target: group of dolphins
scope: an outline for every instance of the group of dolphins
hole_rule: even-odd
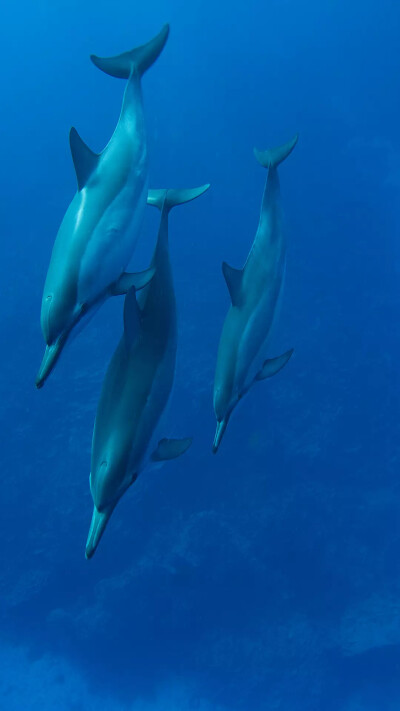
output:
[[[77,331],[110,295],[124,295],[123,334],[106,371],[96,415],[92,445],[90,485],[94,508],[86,546],[86,558],[93,556],[116,504],[147,464],[177,458],[189,448],[192,439],[158,439],[159,425],[173,386],[177,344],[176,306],[168,243],[168,215],[172,208],[201,196],[209,188],[208,184],[192,189],[149,190],[146,136],[140,78],[161,53],[170,31],[166,24],[157,36],[144,45],[110,58],[91,57],[94,64],[109,75],[127,80],[120,117],[110,141],[99,155],[91,151],[73,127],[70,132],[70,146],[78,184],[77,191],[65,214],[55,241],[44,287],[41,311],[41,326],[46,345],[44,356],[36,379],[36,387],[41,388],[52,369],[71,333]],[[268,171],[258,230],[244,268],[239,270],[223,263],[223,271],[231,298],[219,345],[214,387],[214,406],[217,422],[213,451],[217,451],[233,409],[253,383],[276,374],[290,358],[292,350],[256,366],[257,357],[270,332],[282,288],[285,266],[285,244],[281,227],[277,166],[289,155],[297,141],[297,137],[280,148],[256,153],[256,158]],[[150,267],[142,273],[125,272],[139,236],[146,203],[157,207],[161,214],[157,240]]]

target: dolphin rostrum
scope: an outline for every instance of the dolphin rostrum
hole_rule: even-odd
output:
[[[100,154],[94,154],[83,141],[73,127],[70,132],[70,147],[78,184],[78,189],[64,216],[55,241],[44,288],[41,311],[41,326],[46,344],[45,353],[36,380],[36,386],[40,388],[53,368],[70,333],[86,314],[112,294],[126,294],[130,287],[142,288],[152,277],[151,270],[140,274],[127,274],[125,270],[135,248],[147,200],[148,172],[146,137],[141,88],[141,76],[157,59],[167,40],[169,29],[167,24],[159,34],[146,44],[123,54],[109,58],[90,57],[94,64],[103,71],[115,77],[128,79],[124,95],[119,121],[108,144]]]
[[[232,412],[238,402],[248,391],[254,382],[270,377],[282,369],[292,355],[293,349],[276,358],[257,363],[257,356],[267,340],[272,327],[281,290],[285,268],[285,241],[282,229],[279,199],[279,181],[277,167],[291,152],[297,143],[297,136],[283,146],[262,152],[255,149],[255,155],[259,163],[269,170],[262,202],[259,224],[253,244],[243,269],[234,269],[224,262],[222,268],[231,298],[231,304],[224,322],[218,350],[213,399],[217,425],[212,452],[217,452]]]
[[[177,457],[186,451],[192,442],[190,438],[180,440],[162,439],[158,441],[157,432],[160,419],[169,399],[174,379],[177,343],[177,329],[176,306],[168,244],[168,213],[176,205],[190,201],[199,196],[208,189],[209,184],[196,189],[178,190],[153,190],[149,192],[148,202],[162,210],[158,236],[151,265],[154,270],[154,277],[141,293],[137,302],[134,288],[130,289],[125,298],[124,311],[124,333],[110,362],[103,384],[95,420],[92,447],[90,486],[94,504],[94,510],[86,547],[86,557],[90,558],[94,553],[114,508],[119,500],[148,462],[157,462]]]

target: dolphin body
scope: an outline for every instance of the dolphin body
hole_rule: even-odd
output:
[[[224,323],[219,344],[215,377],[213,399],[217,425],[212,452],[217,452],[233,409],[254,383],[272,376],[285,366],[292,354],[291,350],[262,364],[257,362],[257,357],[270,333],[281,291],[285,268],[285,241],[281,225],[281,214],[279,202],[279,181],[277,167],[291,152],[297,143],[297,136],[283,146],[262,152],[254,150],[258,163],[269,169],[262,202],[259,224],[253,244],[243,269],[234,269],[224,262],[222,266],[231,299],[231,304]]]
[[[119,121],[108,144],[101,154],[94,154],[82,140],[73,127],[70,132],[70,147],[77,178],[78,189],[64,216],[55,241],[44,287],[41,311],[41,326],[46,345],[45,353],[36,380],[36,386],[40,388],[53,368],[71,332],[83,318],[110,295],[125,294],[131,286],[142,288],[152,277],[151,270],[140,274],[128,274],[124,271],[133,253],[139,233],[146,204],[148,184],[148,165],[145,127],[141,87],[141,76],[155,61],[164,47],[169,31],[167,24],[156,37],[146,44],[115,57],[107,58],[91,57],[94,64],[103,71],[115,77],[128,79],[124,95]]]
[[[210,185],[206,185],[196,189],[182,190],[157,190],[149,192],[148,202],[162,210],[158,237],[152,260],[153,278],[140,294],[138,303],[135,296],[135,289],[131,288],[125,298],[124,311],[124,333],[110,362],[103,384],[96,416],[93,437],[90,482],[91,493],[94,501],[94,509],[86,546],[86,558],[92,557],[113,511],[118,501],[133,482],[149,460],[155,462],[176,458],[185,452],[191,444],[190,438],[180,440],[162,439],[157,443],[157,427],[170,395],[174,378],[177,343],[177,327],[176,306],[168,245],[168,214],[171,208],[200,196]]]

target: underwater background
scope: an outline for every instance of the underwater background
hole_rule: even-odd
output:
[[[6,711],[90,711],[100,708],[110,711],[397,711],[400,707],[400,442],[399,335],[400,55],[399,50],[400,6],[396,0],[314,0],[126,2],[25,0],[2,5],[0,53],[2,70],[0,246],[1,320],[0,708]],[[120,502],[94,559],[86,562],[83,552],[93,506],[88,484],[92,430],[102,379],[122,328],[122,298],[110,299],[66,350],[42,392],[33,385],[43,350],[39,319],[42,288],[56,231],[76,186],[67,133],[73,124],[94,151],[104,148],[118,119],[124,82],[105,76],[90,63],[88,54],[112,55],[149,40],[168,20],[171,35],[161,57],[143,79],[152,187],[191,187],[210,181],[212,189],[200,200],[171,214],[170,242],[179,316],[178,365],[166,436],[194,436],[193,446],[184,457],[144,474]],[[277,377],[255,387],[234,414],[217,456],[210,454],[215,426],[212,389],[218,339],[230,298],[220,270],[222,259],[240,268],[256,231],[265,174],[251,152],[287,141],[298,130],[299,146],[279,170],[289,255],[282,309],[266,358],[295,347],[291,362]],[[131,268],[145,268],[155,240],[158,216],[150,210]]]

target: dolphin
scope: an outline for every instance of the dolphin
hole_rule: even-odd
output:
[[[231,299],[231,304],[224,322],[219,344],[214,384],[213,401],[217,425],[212,451],[217,452],[232,412],[237,404],[254,383],[274,375],[287,363],[292,354],[293,349],[273,359],[265,360],[263,364],[257,361],[260,350],[265,346],[273,324],[282,287],[285,268],[285,241],[281,223],[281,214],[279,202],[279,180],[277,166],[293,151],[298,139],[297,134],[290,142],[277,148],[261,152],[255,149],[255,155],[259,163],[269,170],[262,201],[259,223],[255,238],[243,269],[235,269],[224,262],[222,268]]]
[[[96,66],[112,76],[127,79],[120,117],[112,137],[102,153],[96,155],[83,141],[73,127],[69,136],[71,152],[77,179],[78,189],[66,212],[55,240],[44,288],[41,310],[41,326],[46,346],[45,352],[36,380],[36,386],[40,388],[53,368],[71,332],[82,319],[110,295],[125,294],[133,284],[139,290],[153,277],[150,270],[140,274],[127,274],[125,270],[134,250],[141,226],[147,198],[148,182],[148,162],[141,85],[142,74],[152,65],[162,51],[168,36],[169,28],[166,24],[158,35],[144,45],[112,58],[90,57]]]
[[[90,485],[94,509],[86,546],[86,559],[92,557],[113,511],[118,501],[148,463],[176,458],[185,452],[191,444],[191,439],[158,439],[159,422],[169,399],[174,379],[177,343],[177,327],[176,306],[168,244],[168,213],[175,206],[195,199],[206,191],[210,185],[205,185],[199,188],[183,190],[155,190],[149,192],[148,202],[162,210],[157,241],[151,265],[155,273],[150,283],[141,291],[137,301],[134,286],[127,293],[124,304],[124,332],[111,360],[104,380],[96,414],[92,445]]]

